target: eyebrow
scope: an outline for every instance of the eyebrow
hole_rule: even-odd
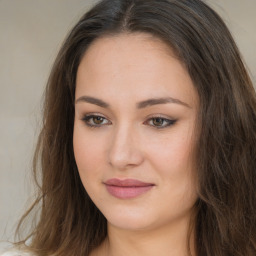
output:
[[[105,108],[109,108],[110,106],[110,105],[102,100],[92,97],[88,96],[83,96],[79,98],[75,101],[75,105],[76,104],[80,102],[85,102],[100,106],[100,107]]]
[[[188,104],[178,99],[177,99],[170,97],[167,97],[163,98],[154,98],[143,101],[140,102],[136,104],[138,109],[139,109],[155,105],[162,104],[173,103],[178,104],[191,108]]]
[[[171,103],[179,104],[189,108],[191,108],[188,104],[178,99],[177,99],[170,97],[166,97],[164,98],[153,98],[142,101],[137,103],[136,106],[139,109],[155,105]],[[103,108],[109,108],[110,106],[109,104],[100,99],[88,96],[81,96],[75,101],[75,105],[76,104],[80,102],[85,102],[99,106]]]

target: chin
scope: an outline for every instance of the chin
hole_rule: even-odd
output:
[[[105,216],[108,222],[108,224],[120,229],[131,230],[147,230],[156,227],[159,220],[159,219],[155,217],[155,219],[151,214],[143,212],[145,213],[132,210],[115,211],[111,210],[111,212],[106,212]]]
[[[119,229],[130,230],[130,231],[147,230],[151,229],[154,226],[150,224],[152,223],[146,221],[142,218],[130,219],[132,218],[121,218],[117,219],[113,219],[115,220],[110,219],[110,220],[107,219],[109,225],[113,226]]]

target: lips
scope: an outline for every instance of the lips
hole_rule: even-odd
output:
[[[128,199],[137,197],[143,194],[152,189],[155,185],[151,183],[148,183],[133,179],[127,179],[123,180],[115,179],[110,179],[103,183],[107,186],[106,187],[107,191],[113,196],[118,198],[121,199]]]

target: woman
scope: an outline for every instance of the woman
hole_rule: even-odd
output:
[[[256,198],[255,194],[256,172],[255,146],[256,142],[256,103],[255,92],[240,57],[239,52],[228,30],[218,15],[200,0],[103,0],[82,17],[70,33],[60,51],[53,67],[45,93],[44,121],[34,159],[34,171],[37,176],[39,161],[41,166],[38,198],[32,207],[23,217],[20,226],[32,210],[39,206],[40,216],[29,237],[18,244],[31,255],[114,255],[178,255],[251,256],[256,254]]]

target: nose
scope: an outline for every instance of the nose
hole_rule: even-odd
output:
[[[141,145],[138,133],[132,129],[131,129],[127,127],[121,127],[114,132],[113,131],[113,136],[111,138],[110,146],[108,154],[109,162],[110,165],[115,168],[119,170],[123,170],[140,165],[144,160],[143,153],[141,149]]]

